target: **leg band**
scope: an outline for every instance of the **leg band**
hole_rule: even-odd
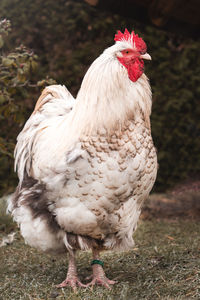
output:
[[[102,266],[103,268],[104,262],[103,261],[95,259],[96,260],[92,260],[91,265],[98,264]]]

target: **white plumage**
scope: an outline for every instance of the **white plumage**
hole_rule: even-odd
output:
[[[32,246],[48,252],[63,252],[67,247],[72,259],[74,250],[79,249],[83,250],[92,249],[94,254],[94,258],[98,258],[96,253],[102,249],[127,250],[133,246],[133,240],[132,236],[137,224],[143,202],[147,198],[156,178],[157,168],[156,152],[152,142],[149,117],[151,110],[151,92],[147,77],[143,73],[134,83],[130,78],[126,68],[120,62],[117,58],[127,46],[135,51],[133,43],[125,41],[117,41],[115,45],[105,50],[101,56],[97,58],[86,73],[76,100],[72,96],[64,86],[57,85],[46,87],[36,104],[35,109],[18,137],[15,152],[15,167],[18,171],[19,184],[12,201],[12,213],[19,226],[25,241]],[[64,285],[70,285],[74,287],[78,280],[72,284],[71,277],[75,278],[76,272],[71,276],[70,269]],[[110,282],[104,275],[104,282],[96,281],[107,286]]]

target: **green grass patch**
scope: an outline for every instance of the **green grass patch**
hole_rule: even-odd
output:
[[[0,255],[1,259],[0,270],[0,299],[27,299],[31,300],[44,299],[97,300],[118,300],[125,299],[129,300],[154,299],[200,299],[200,271],[199,267],[200,263],[200,242],[199,225],[198,221],[184,220],[170,221],[142,221],[135,235],[136,245],[133,250],[125,253],[115,253],[111,252],[103,253],[102,257],[105,263],[105,270],[108,278],[115,279],[119,282],[110,290],[100,287],[79,289],[75,295],[70,288],[58,289],[54,286],[59,283],[65,278],[67,270],[67,260],[65,256],[60,257],[47,255],[25,245],[23,240],[18,233],[17,238],[13,244],[0,248]],[[79,252],[77,255],[78,272],[82,281],[91,274],[91,269],[90,265],[91,257],[91,253],[85,252]],[[0,239],[6,234],[1,233]]]

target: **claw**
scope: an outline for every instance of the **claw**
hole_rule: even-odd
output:
[[[87,287],[92,286],[92,287],[97,284],[98,285],[100,285],[106,287],[107,289],[111,289],[110,285],[114,285],[116,282],[117,281],[110,280],[105,276],[103,277],[94,277],[92,281],[85,286]]]
[[[58,288],[61,288],[69,286],[70,287],[74,290],[72,291],[76,291],[77,290],[77,286],[80,287],[86,287],[88,286],[83,284],[83,282],[82,284],[78,278],[75,277],[70,279],[67,278],[61,283],[55,286]]]

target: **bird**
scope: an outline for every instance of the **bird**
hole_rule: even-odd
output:
[[[126,251],[132,249],[134,245],[133,234],[136,229],[142,206],[151,191],[157,176],[157,151],[154,145],[151,134],[150,116],[152,105],[152,94],[148,78],[144,73],[144,60],[151,60],[151,56],[147,52],[147,46],[143,39],[136,34],[125,29],[124,33],[118,30],[114,38],[114,44],[106,49],[91,65],[84,76],[80,89],[75,99],[64,85],[51,85],[46,87],[37,101],[34,110],[18,136],[14,154],[15,160],[15,169],[18,173],[19,183],[9,203],[9,209],[14,219],[19,225],[21,234],[27,244],[47,253],[54,253],[59,256],[63,253],[68,254],[68,266],[67,275],[63,282],[57,285],[58,288],[69,287],[75,290],[79,287],[86,287],[99,285],[109,288],[117,282],[108,278],[103,268],[103,262],[100,256],[101,251]],[[75,252],[80,250],[92,252],[92,274],[90,283],[82,283],[78,276]]]

